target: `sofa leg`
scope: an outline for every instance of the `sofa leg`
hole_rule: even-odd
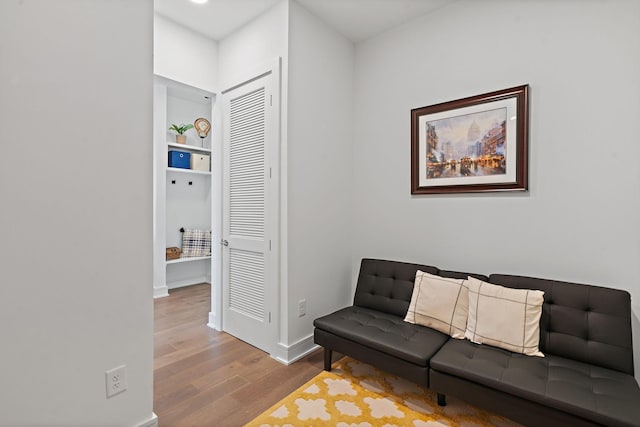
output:
[[[332,357],[332,350],[325,347],[324,350],[324,370],[329,372],[331,371]]]
[[[437,394],[437,402],[439,406],[446,406],[446,397],[444,394],[438,393]]]

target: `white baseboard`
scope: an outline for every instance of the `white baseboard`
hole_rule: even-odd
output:
[[[206,276],[197,277],[167,282],[168,289],[174,289],[193,285],[203,283],[211,283],[211,278]]]
[[[217,331],[221,331],[223,330],[219,327],[221,326],[217,324],[217,321],[215,313],[211,312],[209,312],[209,319],[207,325],[208,327]]]
[[[153,289],[153,299],[161,298],[169,296],[168,290],[183,287],[189,286],[202,283],[210,283],[211,281],[210,277],[203,276],[199,277],[167,282],[167,286],[155,287]]]
[[[162,286],[164,287],[154,287],[153,290],[153,298],[155,299],[169,296],[168,291],[168,287],[166,286]]]
[[[143,422],[137,425],[136,427],[158,427],[158,418],[156,414],[154,412],[152,416],[152,417],[146,421]]]
[[[290,345],[286,345],[282,343],[278,343],[277,348],[275,353],[271,355],[273,358],[286,365],[293,363],[319,348],[320,347],[313,342],[313,334],[312,334]]]

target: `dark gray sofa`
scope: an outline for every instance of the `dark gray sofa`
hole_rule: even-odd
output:
[[[440,404],[444,404],[447,393],[526,425],[539,426],[595,425],[618,426],[640,426],[640,389],[634,377],[631,323],[630,295],[624,291],[600,287],[509,275],[483,275],[441,270],[436,267],[383,260],[363,259],[353,305],[315,320],[314,338],[316,343],[324,347],[325,369],[330,371],[332,351],[350,356],[435,390]],[[417,269],[445,277],[465,278],[469,275],[488,282],[514,288],[539,289],[545,292],[541,323],[540,350],[545,354],[544,358],[526,356],[493,347],[455,339],[429,328],[403,321],[410,302]]]

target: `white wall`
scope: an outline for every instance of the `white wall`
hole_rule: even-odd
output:
[[[2,342],[0,373],[0,426],[134,426],[152,417],[152,201],[151,144],[152,102],[152,1],[89,2],[36,0],[32,1],[0,1],[0,126],[3,130],[0,176],[1,221],[0,268],[2,275],[0,290],[0,335]],[[128,390],[107,400],[105,393],[105,371],[125,363],[128,371]]]
[[[288,329],[285,341],[289,346],[307,338],[312,343],[313,319],[349,304],[353,297],[350,289],[351,275],[351,224],[352,170],[354,44],[329,27],[293,0],[290,5],[289,70],[287,193],[288,241],[288,302],[282,309],[288,318]],[[307,316],[298,317],[298,302],[305,298],[307,305]]]
[[[288,0],[282,0],[266,12],[250,22],[219,42],[218,71],[221,91],[227,89],[232,85],[242,82],[246,79],[253,77],[252,72],[264,65],[270,65],[276,57],[282,57],[282,69],[287,70],[288,28]],[[282,80],[286,88],[287,78],[284,74]]]
[[[195,32],[157,13],[154,16],[154,73],[161,76],[209,91],[216,91],[218,83],[217,51],[218,47],[217,42],[205,36]]]
[[[637,279],[640,275],[640,224],[637,219],[640,208],[640,148],[637,125],[640,110],[640,2],[624,1],[600,2],[556,1],[480,2],[460,1],[358,46],[356,65],[356,133],[354,151],[355,236],[353,254],[354,276],[361,257],[378,257],[431,264],[444,268],[486,273],[503,272],[602,285],[629,290],[633,300],[636,365],[640,359],[640,285]],[[410,196],[410,109],[527,83],[530,84],[530,192],[522,193],[440,196]]]

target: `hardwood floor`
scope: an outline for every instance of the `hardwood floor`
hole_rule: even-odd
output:
[[[288,366],[282,365],[267,354],[225,333],[215,331],[206,326],[210,309],[210,285],[201,284],[170,291],[170,297],[155,300],[154,347],[154,412],[159,416],[159,427],[205,426],[228,427],[242,426],[323,370],[323,357],[319,350]]]

